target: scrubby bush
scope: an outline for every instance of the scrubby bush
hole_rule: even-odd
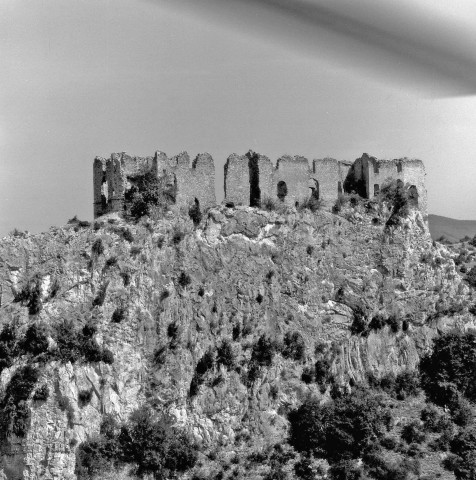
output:
[[[410,396],[417,396],[420,392],[421,385],[419,372],[415,370],[405,370],[396,375],[395,381],[394,396],[399,400],[403,400]]]
[[[312,383],[315,377],[315,371],[313,367],[304,367],[302,374],[301,375],[301,379],[304,383],[308,384]]]
[[[104,304],[107,292],[108,284],[108,282],[104,282],[100,287],[97,294],[92,303],[93,306],[101,306]]]
[[[10,324],[5,324],[0,334],[0,373],[3,369],[8,368],[12,365],[14,358],[17,354],[16,343],[17,340],[16,335],[17,335],[16,328]]]
[[[166,176],[158,178],[151,172],[148,172],[143,175],[134,178],[134,185],[126,192],[125,197],[126,202],[130,207],[130,215],[137,220],[144,216],[149,216],[153,214],[158,214],[162,215],[171,205],[175,203],[176,191],[176,185],[169,182]]]
[[[451,421],[439,408],[432,404],[427,404],[424,409],[421,410],[420,418],[423,422],[424,429],[429,432],[438,433],[451,426]]]
[[[162,366],[165,362],[168,348],[165,344],[164,346],[158,347],[154,352],[153,358],[154,364],[158,366]]]
[[[469,284],[471,287],[476,288],[476,265],[474,266],[473,266],[467,274],[465,278],[465,279]]]
[[[289,442],[296,450],[325,456],[332,464],[341,460],[360,457],[365,449],[376,440],[382,438],[391,418],[389,410],[384,406],[380,397],[367,390],[357,389],[351,394],[341,396],[329,404],[320,405],[319,401],[312,399],[305,401],[303,405],[289,414],[290,428],[290,435]]]
[[[450,450],[453,455],[448,458],[444,465],[446,469],[453,471],[457,480],[473,480],[476,476],[476,428],[474,425],[461,431],[450,443]]]
[[[231,345],[229,341],[225,340],[217,349],[217,353],[216,360],[217,365],[224,365],[228,369],[233,369],[235,362],[235,357]]]
[[[354,460],[342,460],[331,465],[329,472],[329,478],[333,480],[360,480],[365,478],[364,475],[363,467]]]
[[[154,420],[152,412],[146,409],[141,409],[133,414],[128,423],[122,426],[118,435],[112,428],[108,436],[102,435],[80,445],[77,455],[76,472],[80,480],[95,477],[99,477],[113,466],[126,464],[131,466],[134,474],[140,478],[149,477],[159,480],[175,477],[193,467],[197,459],[197,448],[191,440],[189,436],[182,431],[173,427],[168,422]]]
[[[381,314],[377,314],[372,317],[372,318],[368,326],[369,329],[378,331],[384,327],[386,323],[386,321],[385,317]]]
[[[398,333],[398,332],[400,329],[401,325],[399,320],[395,315],[391,315],[387,318],[386,322],[387,326],[388,324],[390,328],[393,333]]]
[[[82,359],[89,362],[103,362],[109,364],[113,363],[114,359],[111,351],[99,346],[95,340],[91,338],[95,330],[91,333],[91,327],[86,324],[86,330],[79,331],[72,321],[65,320],[55,326],[54,333],[54,338],[56,342],[56,350],[51,354],[56,358],[63,362],[69,362],[74,363]]]
[[[366,335],[368,332],[368,325],[365,316],[365,312],[360,308],[358,307],[353,309],[353,321],[350,330],[353,335]]]
[[[263,334],[259,337],[258,341],[254,344],[252,350],[251,361],[261,366],[271,366],[274,356],[276,352],[276,342],[271,339],[267,336]]]
[[[92,389],[85,389],[87,390],[83,390],[79,391],[78,396],[79,405],[83,407],[89,404],[91,402],[93,393]]]
[[[119,307],[115,309],[111,318],[111,322],[115,323],[119,323],[123,321],[121,320],[124,320],[126,313],[126,311],[124,307]]]
[[[182,241],[185,236],[185,232],[184,232],[178,228],[175,228],[172,235],[172,243],[175,245],[177,245]]]
[[[233,341],[235,341],[239,339],[241,335],[241,324],[239,323],[235,323],[232,330],[232,337]]]
[[[127,242],[132,243],[134,240],[134,236],[130,230],[131,229],[125,228],[124,228],[121,230],[122,236]]]
[[[129,286],[131,281],[131,276],[130,272],[126,271],[124,271],[120,273],[121,277],[122,277],[124,286]]]
[[[191,206],[188,212],[189,217],[191,218],[194,224],[194,226],[198,226],[200,223],[202,219],[202,213],[198,202],[195,198],[195,203]]]
[[[42,307],[42,303],[41,299],[42,293],[41,284],[42,280],[41,275],[37,274],[31,277],[25,284],[21,290],[15,294],[14,298],[14,302],[19,302],[23,305],[25,305],[28,307],[28,311],[30,315],[36,315],[41,311]]]
[[[89,480],[93,478],[100,478],[107,471],[116,464],[120,462],[121,453],[118,442],[114,439],[110,439],[103,436],[98,436],[82,443],[77,450],[76,467],[76,473],[79,480]]]
[[[48,330],[46,326],[42,324],[35,323],[30,325],[26,331],[25,335],[19,342],[19,348],[22,353],[26,354],[28,353],[34,356],[36,356],[47,352],[49,347],[48,336]]]
[[[68,426],[73,429],[74,423],[74,410],[70,400],[67,396],[61,394],[58,389],[57,394],[57,399],[58,405],[61,410],[66,413],[68,422]]]
[[[118,261],[118,260],[117,256],[113,255],[107,259],[105,263],[105,269],[110,268],[117,265]]]
[[[251,353],[251,359],[248,368],[248,384],[251,385],[258,377],[260,372],[260,368],[264,366],[269,367],[273,363],[273,359],[278,347],[277,343],[269,338],[269,337],[263,334],[253,346]]]
[[[197,363],[194,375],[192,378],[189,391],[189,396],[194,397],[198,392],[200,385],[203,383],[206,373],[214,367],[215,363],[215,356],[212,349],[210,347],[204,354]]]
[[[300,361],[304,360],[305,354],[305,342],[303,336],[298,332],[287,332],[284,337],[282,355],[286,358],[291,359],[296,361]]]
[[[384,184],[380,190],[379,195],[379,200],[386,202],[391,207],[392,211],[390,216],[386,224],[389,225],[394,225],[399,223],[400,219],[408,216],[410,205],[410,190],[408,186],[405,186],[401,180],[393,180],[388,183]]]
[[[275,211],[279,213],[284,213],[287,209],[285,204],[284,204],[282,200],[278,199],[275,199],[268,196],[264,196],[260,201],[260,208],[267,211]]]
[[[175,321],[170,323],[167,327],[167,334],[170,339],[169,347],[173,350],[178,347],[179,343],[180,331],[179,326]]]
[[[465,427],[473,423],[474,417],[473,409],[471,404],[463,397],[459,396],[455,402],[450,406],[451,412],[451,416],[454,423],[462,427]]]
[[[98,256],[103,254],[105,249],[104,246],[103,242],[101,238],[97,238],[99,239],[96,239],[91,248],[91,250],[94,255]]]
[[[414,443],[421,443],[425,440],[426,436],[424,431],[423,426],[419,421],[415,420],[406,424],[402,429],[401,437],[405,442],[409,444]]]
[[[429,448],[434,451],[448,451],[450,447],[451,442],[455,435],[454,429],[452,423],[451,425],[443,429],[440,436],[432,441],[428,444]]]
[[[418,371],[405,370],[396,375],[391,372],[378,379],[372,372],[367,372],[367,378],[369,383],[373,388],[382,390],[397,400],[403,400],[410,396],[415,396],[419,394],[420,390],[420,377]]]
[[[314,377],[316,382],[320,384],[325,384],[330,380],[331,376],[330,370],[331,366],[331,361],[326,358],[321,358],[316,361],[314,369]]]
[[[0,434],[5,438],[12,433],[18,436],[22,437],[26,434],[29,411],[26,402],[32,393],[40,375],[39,370],[32,366],[28,365],[21,368],[15,372],[7,386],[2,400],[0,403]]]
[[[435,339],[432,353],[422,359],[420,365],[422,380],[422,385],[429,399],[440,406],[451,406],[457,399],[459,393],[471,401],[476,401],[476,333],[452,331],[439,336]]]
[[[395,450],[395,449],[398,445],[398,441],[393,437],[389,436],[384,436],[380,441],[380,445],[386,449],[389,450]]]
[[[214,367],[215,361],[215,357],[212,349],[208,349],[200,359],[197,363],[196,370],[196,372],[200,375],[205,375],[207,371],[208,371]]]
[[[391,461],[378,450],[372,450],[372,451],[364,455],[363,460],[365,464],[365,469],[373,480],[404,480],[408,479],[408,474],[411,472],[419,476],[419,463],[405,459],[400,462]],[[365,476],[363,477],[356,477],[359,478],[370,478]]]
[[[298,209],[298,211],[308,210],[314,213],[314,212],[318,211],[322,209],[324,205],[323,201],[314,195],[309,196],[306,200],[299,204]]]
[[[33,400],[38,401],[45,401],[48,399],[49,395],[49,390],[48,385],[44,384],[36,390],[33,396]]]
[[[191,277],[185,272],[181,272],[177,280],[178,284],[183,288],[184,288],[191,284]]]

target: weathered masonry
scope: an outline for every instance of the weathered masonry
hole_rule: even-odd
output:
[[[306,201],[312,196],[323,201],[324,205],[331,206],[341,194],[355,191],[365,198],[372,198],[379,193],[381,186],[391,180],[399,180],[410,187],[411,195],[423,214],[427,216],[427,196],[425,184],[425,169],[422,161],[404,158],[395,160],[380,160],[365,154],[353,162],[339,161],[331,158],[315,159],[310,164],[305,157],[284,155],[274,164],[268,157],[252,152],[242,156],[235,154],[229,155],[224,168],[224,194],[225,202],[237,205],[259,206],[261,201],[267,198],[277,199],[292,207]],[[123,212],[126,208],[127,192],[132,188],[140,177],[148,174],[160,179],[173,190],[175,204],[186,206],[197,204],[203,209],[216,205],[215,188],[215,166],[212,157],[206,153],[198,155],[192,162],[186,152],[170,158],[163,152],[157,152],[152,157],[133,157],[123,153],[113,153],[109,159],[97,157],[94,161],[94,217],[111,212]]]

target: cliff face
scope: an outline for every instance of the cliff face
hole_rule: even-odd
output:
[[[1,324],[15,324],[20,336],[33,323],[45,324],[51,331],[66,319],[80,331],[85,324],[95,324],[94,338],[98,345],[113,352],[113,363],[78,361],[73,363],[50,356],[39,363],[35,358],[19,355],[1,372],[0,387],[3,393],[14,373],[30,361],[40,368],[36,388],[47,383],[50,393],[46,400],[27,399],[28,419],[25,435],[4,434],[0,448],[0,479],[74,479],[76,446],[99,432],[99,426],[106,413],[123,422],[144,403],[166,413],[205,445],[219,444],[228,449],[239,437],[253,436],[258,443],[278,443],[287,433],[286,413],[311,393],[324,399],[330,390],[302,381],[302,374],[325,350],[335,382],[343,386],[364,380],[369,372],[377,376],[414,367],[440,329],[471,325],[474,319],[467,309],[475,297],[457,273],[451,255],[442,245],[434,246],[420,213],[414,211],[396,227],[384,227],[385,216],[374,207],[345,207],[338,216],[327,212],[269,212],[246,207],[216,207],[196,229],[191,220],[177,212],[157,223],[127,224],[115,216],[100,218],[94,228],[66,227],[35,236],[7,236],[0,246]],[[292,332],[304,340],[305,348],[298,361],[278,352],[269,364],[260,366],[257,372],[250,372],[253,347],[263,333],[279,345]],[[210,347],[214,352],[226,341],[231,345],[233,364],[215,366],[204,374],[191,394],[190,388],[198,362]],[[388,325],[364,335],[355,332],[356,318],[370,319],[378,314],[397,319],[393,329]],[[18,299],[27,282],[39,284],[39,313]],[[80,400],[83,391],[90,391],[90,402]],[[55,351],[55,338],[51,334],[50,351]]]

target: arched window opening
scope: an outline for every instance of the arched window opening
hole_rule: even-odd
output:
[[[286,195],[287,197],[288,191],[286,183],[287,182],[281,181],[277,183],[277,195],[278,199],[284,202]]]
[[[419,195],[417,187],[415,185],[411,185],[409,189],[409,200],[411,204],[417,207],[418,207],[419,203]]]
[[[379,184],[374,184],[374,197],[378,196],[380,191],[380,188]]]
[[[379,166],[378,161],[374,160],[373,165],[374,174],[379,174]]]
[[[189,216],[192,220],[195,226],[199,225],[202,219],[202,214],[200,208],[200,204],[199,200],[196,198],[194,199],[194,203],[189,209]]]
[[[261,203],[261,190],[259,184],[259,168],[258,163],[259,157],[255,154],[251,154],[249,151],[249,161],[248,165],[249,169],[250,196],[250,207],[259,207]]]
[[[314,187],[310,187],[311,191],[311,198],[317,200],[320,198],[320,188],[319,183],[316,179],[312,179],[314,183]]]

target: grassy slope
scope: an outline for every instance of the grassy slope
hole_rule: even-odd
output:
[[[458,241],[466,236],[473,238],[476,234],[476,220],[458,220],[436,215],[429,214],[429,226],[432,238],[436,240],[443,235],[449,240],[453,242]]]

